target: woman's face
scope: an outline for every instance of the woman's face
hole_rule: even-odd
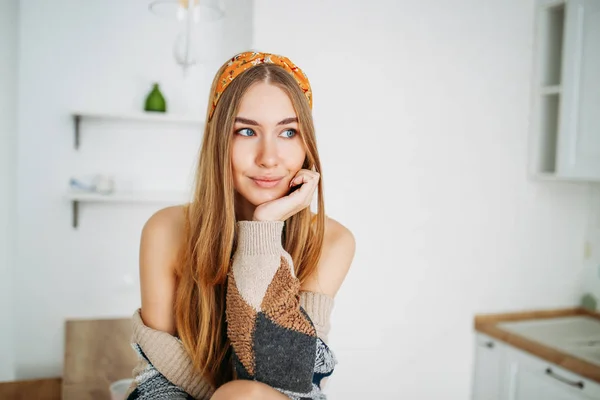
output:
[[[306,154],[300,134],[298,120],[291,101],[285,92],[278,87],[261,81],[251,86],[242,98],[234,126],[232,144],[232,168],[235,190],[250,203],[255,206],[280,198],[288,194],[290,182],[303,165]]]

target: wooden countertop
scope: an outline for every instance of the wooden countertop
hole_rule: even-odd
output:
[[[62,387],[62,400],[97,400],[110,399],[109,384],[114,381],[133,377],[132,371],[137,361],[137,357],[130,344],[131,340],[132,327],[131,318],[113,319],[73,320],[66,321],[65,344],[65,354]]]
[[[475,330],[509,344],[524,351],[528,352],[538,357],[596,382],[600,383],[600,367],[596,365],[556,349],[547,346],[514,333],[505,330],[498,326],[499,323],[507,322],[542,319],[573,316],[589,316],[600,319],[600,313],[592,312],[582,308],[565,309],[540,311],[532,311],[497,314],[480,314],[475,316]]]

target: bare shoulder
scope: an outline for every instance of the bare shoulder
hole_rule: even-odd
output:
[[[183,242],[185,233],[185,207],[181,205],[164,208],[154,213],[143,226],[140,242],[139,265],[141,296],[141,312],[144,323],[151,328],[171,333],[175,332],[174,314],[173,309],[175,294],[175,268],[180,247]]]
[[[354,236],[350,230],[342,224],[336,220],[330,217],[326,217],[325,236],[326,245],[330,245],[342,241],[347,245],[355,243]]]
[[[147,221],[144,225],[141,233],[140,256],[146,256],[159,257],[164,261],[169,258],[175,259],[178,251],[183,241],[185,232],[185,207],[181,205],[164,208],[154,213]],[[174,267],[174,264],[168,264],[164,263],[157,265],[153,263],[144,263],[142,267],[150,266],[152,268],[169,268]]]
[[[327,294],[333,297],[336,295],[347,275],[354,258],[356,245],[353,233],[345,226],[333,218],[327,217],[326,221],[324,237],[321,257],[316,270],[307,280],[303,285],[303,290],[308,290]]]
[[[143,228],[142,235],[146,234],[151,236],[160,235],[164,235],[180,237],[183,235],[185,224],[185,211],[186,209],[184,205],[179,205],[175,206],[167,207],[157,211],[148,219]]]

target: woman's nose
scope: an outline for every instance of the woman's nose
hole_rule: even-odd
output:
[[[257,157],[257,164],[263,167],[268,168],[272,167],[277,166],[278,162],[278,151],[276,141],[268,139],[264,139],[260,141],[259,149]]]

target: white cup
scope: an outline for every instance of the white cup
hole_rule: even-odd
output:
[[[109,176],[97,175],[94,180],[95,191],[99,193],[106,194],[111,194],[114,190],[115,183],[113,178]]]
[[[132,383],[134,379],[122,379],[111,383],[109,387],[111,396],[111,400],[125,400],[125,394]]]

